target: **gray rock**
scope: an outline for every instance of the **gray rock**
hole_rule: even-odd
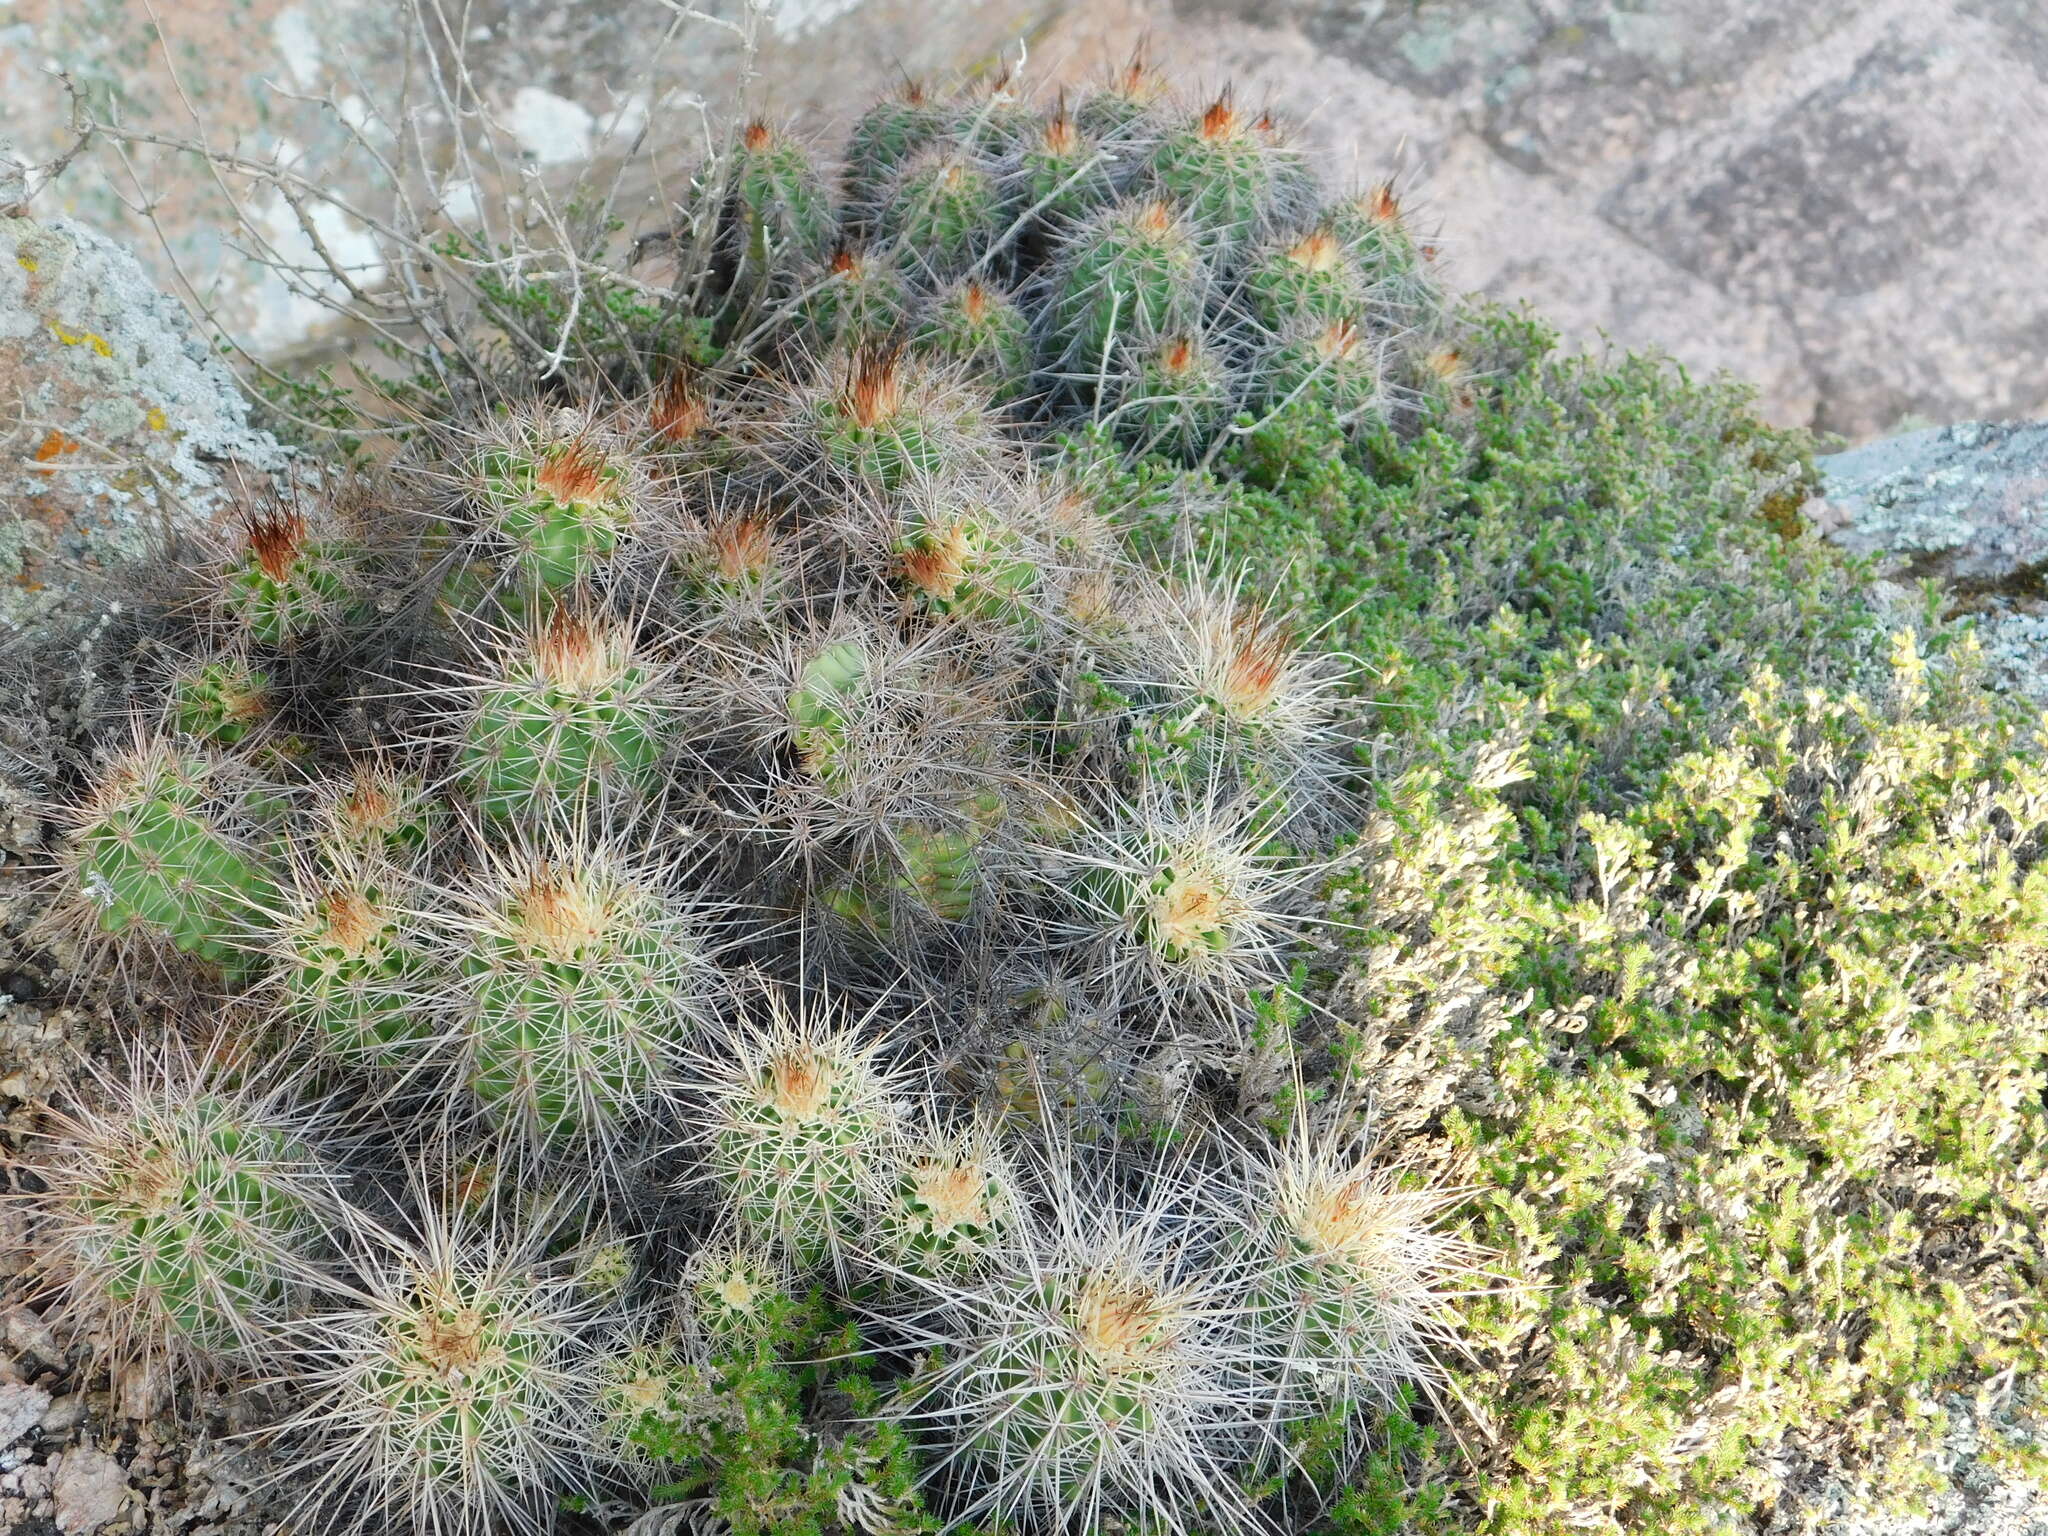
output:
[[[1890,579],[1905,585],[1932,577],[1947,589],[1952,612],[1974,618],[1997,685],[2048,704],[2048,424],[1969,422],[1904,434],[1820,459],[1825,493],[1805,509],[1815,528],[1844,548],[1875,559]]]
[[[21,1383],[0,1384],[0,1448],[11,1444],[38,1426],[51,1404],[51,1394],[39,1388]]]
[[[56,1507],[55,1522],[58,1530],[68,1536],[89,1536],[125,1513],[129,1497],[127,1475],[119,1461],[104,1452],[82,1447],[69,1450],[58,1460],[53,1491]]]
[[[38,594],[65,582],[67,566],[94,564],[138,547],[159,518],[200,525],[222,513],[241,486],[285,469],[290,455],[269,434],[250,426],[250,409],[231,374],[200,342],[184,309],[160,291],[133,257],[113,241],[68,219],[0,218],[0,510],[0,619],[20,623],[38,610]]]

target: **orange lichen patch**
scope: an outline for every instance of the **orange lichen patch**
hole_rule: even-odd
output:
[[[580,437],[560,451],[544,457],[535,472],[535,486],[563,507],[590,506],[602,498],[610,478],[610,466],[602,451]]]
[[[696,388],[694,378],[686,368],[673,369],[655,391],[650,404],[649,430],[656,439],[673,444],[685,443],[706,430],[710,424],[710,403]]]
[[[742,141],[745,149],[751,152],[759,152],[767,149],[775,143],[775,135],[773,129],[765,122],[758,118],[749,122],[744,131]]]
[[[78,452],[82,445],[59,430],[53,428],[48,432],[32,455],[33,460],[39,467],[37,473],[47,476],[56,474],[55,461],[63,456]]]
[[[305,514],[293,508],[278,507],[251,515],[246,526],[246,550],[263,574],[272,581],[281,584],[289,579],[294,562],[307,543],[309,530]]]
[[[856,356],[847,382],[841,393],[840,406],[858,427],[871,429],[894,418],[902,406],[902,384],[899,352],[892,346],[865,348]]]

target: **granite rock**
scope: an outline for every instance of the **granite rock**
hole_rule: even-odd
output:
[[[194,524],[214,519],[251,483],[286,469],[290,455],[271,435],[251,425],[249,405],[229,370],[201,343],[184,308],[161,291],[127,250],[93,230],[64,218],[0,217],[0,578],[0,621],[19,624],[39,610],[38,597],[87,567],[139,547],[160,520]]]
[[[2048,706],[2048,423],[1969,422],[1911,432],[1820,459],[1825,492],[1805,509],[1816,530],[1853,553],[1874,559],[1889,580],[1909,588],[1929,578],[1941,585],[1951,614],[1970,617],[1977,626],[1996,685]]]

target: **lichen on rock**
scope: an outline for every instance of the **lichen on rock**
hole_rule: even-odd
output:
[[[160,521],[191,528],[215,519],[240,487],[284,471],[291,452],[250,421],[250,408],[230,373],[197,336],[183,307],[156,287],[130,253],[94,231],[66,218],[0,217],[0,504],[14,513],[0,531],[0,622],[17,627],[39,612],[76,569],[93,567],[139,546]]]

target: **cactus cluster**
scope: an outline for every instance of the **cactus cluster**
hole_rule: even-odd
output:
[[[160,1346],[220,1370],[258,1353],[308,1387],[294,1430],[321,1469],[307,1507],[387,1511],[444,1533],[533,1526],[554,1498],[710,1479],[736,1528],[770,1528],[791,1499],[896,1499],[859,1480],[890,1457],[802,1439],[803,1356],[838,1316],[882,1372],[874,1413],[918,1452],[939,1514],[1061,1528],[1141,1511],[1170,1529],[1257,1516],[1243,1487],[1293,1463],[1289,1436],[1319,1414],[1364,1415],[1428,1363],[1460,1250],[1435,1234],[1440,1200],[1231,1120],[1229,1085],[1301,961],[1316,879],[1360,799],[1347,665],[1230,572],[1141,563],[1096,477],[1043,449],[1017,414],[1031,400],[1099,408],[1133,435],[1193,452],[1247,401],[1263,355],[1344,410],[1385,406],[1385,355],[1428,296],[1393,217],[1317,210],[1302,160],[1273,123],[1222,102],[1178,115],[1142,73],[1044,114],[999,89],[962,104],[905,93],[860,120],[837,209],[802,152],[757,124],[729,167],[728,289],[786,309],[786,343],[770,367],[671,370],[651,393],[500,405],[477,419],[428,422],[386,471],[252,512],[241,532],[138,581],[127,633],[142,681],[118,730],[88,743],[59,820],[64,912],[136,984],[203,998],[320,1106],[295,1119],[237,1077],[220,1088],[156,1069],[66,1124],[46,1182],[54,1251],[90,1319],[132,1311]],[[801,1471],[722,1481],[705,1464],[770,1454],[734,1395],[759,1391]],[[1344,327],[1332,363],[1300,322]]]
[[[1035,107],[1004,78],[943,99],[911,81],[858,119],[844,148],[835,207],[829,174],[796,139],[761,120],[747,127],[724,185],[722,219],[740,314],[753,319],[768,304],[799,319],[790,341],[811,350],[897,337],[928,357],[972,370],[999,403],[1039,422],[1100,421],[1133,447],[1202,459],[1240,412],[1257,418],[1304,403],[1358,426],[1457,406],[1463,387],[1432,246],[1417,233],[1390,184],[1327,201],[1289,128],[1272,112],[1248,108],[1227,91],[1201,102],[1178,99],[1140,59],[1095,90]]]

